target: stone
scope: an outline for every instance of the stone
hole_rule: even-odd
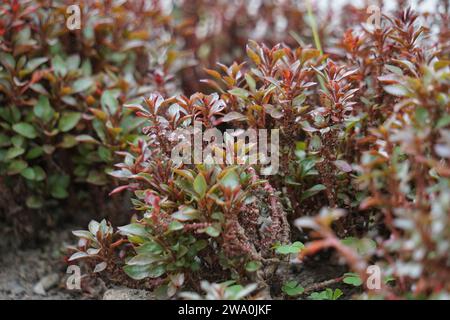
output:
[[[155,297],[152,292],[147,291],[143,290],[124,288],[121,288],[117,289],[110,289],[105,292],[103,296],[103,300],[151,300],[155,299]]]
[[[59,280],[60,279],[58,274],[54,273],[52,273],[40,279],[38,283],[37,282],[33,288],[34,293],[38,294],[39,295],[46,295],[47,291],[48,290],[57,285],[57,284]]]
[[[25,288],[22,286],[18,280],[14,280],[8,283],[8,288],[10,292],[14,295],[19,295],[25,292]]]

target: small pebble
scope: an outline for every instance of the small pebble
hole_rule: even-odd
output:
[[[37,294],[42,295],[46,295],[47,291],[48,290],[58,284],[59,279],[59,275],[55,273],[42,277],[39,282],[33,287],[33,291]]]

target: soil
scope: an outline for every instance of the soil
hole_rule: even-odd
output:
[[[50,233],[48,241],[34,249],[16,249],[0,248],[0,299],[4,300],[19,299],[55,299],[59,300],[76,299],[83,299],[88,298],[77,292],[73,292],[65,289],[64,283],[67,276],[65,272],[67,267],[64,261],[65,251],[66,246],[73,243],[74,239],[70,231],[75,228],[65,228],[63,231]],[[44,288],[49,287],[45,293],[36,286],[40,281]]]

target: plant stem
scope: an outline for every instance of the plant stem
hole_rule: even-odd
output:
[[[318,32],[316,19],[314,14],[312,8],[311,0],[307,0],[306,3],[307,10],[308,16],[310,20],[310,24],[313,34],[313,36],[316,48],[320,51],[321,55],[323,55],[323,52],[321,44],[320,37]]]
[[[314,14],[312,8],[311,0],[306,0],[306,4],[308,16],[310,21],[310,26],[312,30],[314,40],[316,48],[319,50],[321,55],[323,55],[323,51],[321,43],[319,34],[318,32],[316,19]],[[325,85],[322,78],[318,75],[317,76],[320,84],[323,91],[327,92]]]

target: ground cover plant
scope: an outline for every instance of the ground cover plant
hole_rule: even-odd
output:
[[[81,201],[93,204],[89,210],[108,211],[123,209],[124,204],[106,205],[107,194],[114,182],[107,173],[118,159],[114,152],[127,149],[140,134],[140,122],[123,108],[123,103],[155,90],[171,94],[178,90],[172,75],[185,65],[187,60],[180,60],[184,53],[178,49],[171,17],[162,15],[160,7],[147,7],[144,2],[132,4],[85,2],[82,10],[84,29],[74,33],[66,27],[66,9],[70,1],[7,1],[1,5],[1,35],[2,51],[1,90],[2,94],[1,117],[1,181],[3,193],[0,209],[7,225],[12,225],[12,231],[18,233],[26,232],[33,237],[40,222],[53,224],[63,213],[48,215],[49,210],[69,211]],[[92,195],[82,191],[87,187]],[[72,214],[77,215],[76,209]]]
[[[0,30],[0,127],[0,219],[9,231],[30,238],[67,219],[87,224],[87,228],[72,231],[78,242],[69,248],[65,262],[86,271],[77,292],[87,294],[95,281],[145,290],[162,299],[244,299],[271,298],[320,300],[359,299],[448,299],[450,290],[450,103],[449,99],[450,71],[448,22],[449,4],[439,0],[433,13],[413,10],[409,1],[398,1],[391,10],[383,0],[361,7],[346,4],[341,16],[330,7],[321,9],[315,1],[263,1],[256,3],[200,0],[180,2],[138,1],[87,1],[81,4],[81,27],[72,31],[66,26],[68,1],[9,1],[1,5]],[[80,201],[86,208],[80,218]]]

